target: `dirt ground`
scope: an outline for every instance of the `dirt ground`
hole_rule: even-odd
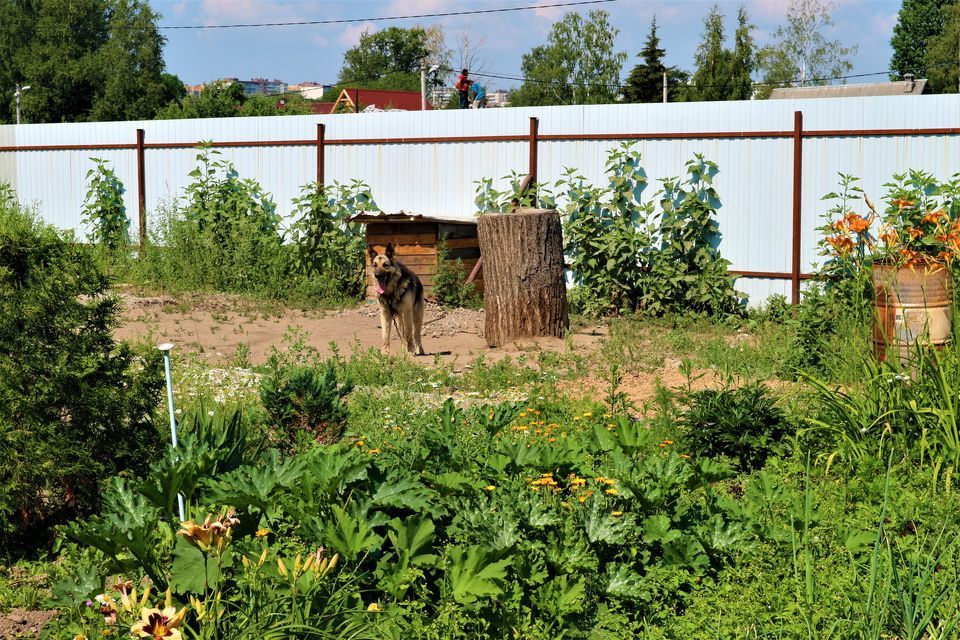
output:
[[[40,632],[46,623],[56,616],[57,612],[52,610],[30,611],[22,609],[13,609],[5,614],[0,614],[0,639],[7,639],[34,638],[39,637]]]
[[[380,347],[379,311],[377,304],[366,304],[340,311],[304,311],[292,309],[258,308],[248,301],[228,296],[143,297],[123,292],[122,323],[116,333],[118,339],[145,339],[156,344],[171,342],[179,349],[207,355],[212,363],[224,364],[232,360],[241,344],[249,348],[249,360],[255,364],[262,363],[270,354],[271,348],[283,347],[283,338],[290,328],[302,329],[309,345],[326,354],[330,353],[329,344],[334,341],[341,353],[348,353],[358,342],[361,348]],[[467,363],[481,353],[489,360],[543,350],[560,351],[567,349],[565,340],[550,338],[521,340],[501,348],[489,348],[483,337],[484,311],[462,309],[447,310],[428,302],[422,332],[427,358],[439,353],[444,359]],[[605,332],[605,327],[594,327],[575,333],[571,338],[573,348],[579,351],[595,349]],[[391,345],[392,352],[398,354],[404,352],[394,330]]]

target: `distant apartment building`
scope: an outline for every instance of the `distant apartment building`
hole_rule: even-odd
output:
[[[501,88],[488,93],[487,100],[487,107],[504,107],[509,106],[509,93]]]
[[[195,85],[191,85],[184,82],[184,87],[186,91],[187,95],[198,96],[201,94],[206,85],[202,83]]]
[[[287,92],[287,83],[276,79],[270,80],[263,78],[254,78],[250,80],[243,80],[233,77],[221,79],[221,82],[239,83],[243,89],[244,95],[248,96],[259,95],[271,95],[283,93]]]
[[[332,85],[325,85],[310,81],[287,86],[287,92],[299,92],[303,98],[313,100],[320,100],[326,91],[330,89]]]

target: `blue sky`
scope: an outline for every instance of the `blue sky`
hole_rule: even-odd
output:
[[[519,76],[521,56],[533,46],[543,43],[552,23],[562,15],[564,9],[546,8],[522,12],[357,24],[230,29],[164,30],[168,40],[164,54],[169,70],[191,85],[220,77],[272,77],[291,83],[304,81],[335,82],[345,50],[356,43],[363,29],[376,30],[390,25],[405,26],[443,24],[449,49],[454,49],[453,64],[457,65],[456,43],[461,32],[483,45],[480,54],[488,73]],[[160,25],[209,24],[288,21],[402,15],[538,4],[534,0],[149,0],[162,17]],[[619,30],[615,45],[629,54],[623,75],[632,67],[649,30],[650,21],[655,13],[668,63],[689,70],[703,30],[703,19],[714,0],[621,0],[600,6],[611,13],[611,21]],[[835,0],[834,26],[827,37],[858,46],[852,74],[886,70],[891,54],[889,43],[900,5],[899,0]],[[783,19],[788,0],[744,0],[751,22],[755,23],[757,44],[767,44]],[[727,17],[728,36],[732,34],[740,0],[718,0]],[[513,82],[490,81],[488,88],[509,88]],[[572,9],[587,13],[592,7],[588,6]],[[880,76],[851,82],[883,80]],[[540,0],[542,5],[555,0]]]

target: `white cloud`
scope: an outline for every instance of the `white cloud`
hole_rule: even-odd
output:
[[[871,21],[875,32],[881,36],[886,37],[890,37],[898,20],[898,13],[888,14],[889,15],[879,14],[872,17]]]
[[[564,7],[538,7],[539,8],[534,9],[534,13],[537,17],[544,18],[555,21],[561,17],[564,12]]]
[[[446,0],[391,0],[384,15],[415,15],[420,14],[445,12],[458,10],[457,4]]]
[[[375,33],[378,30],[376,24],[368,22],[357,24],[353,24],[345,27],[340,33],[337,39],[340,43],[348,47],[356,46],[359,42],[361,36],[365,32]]]

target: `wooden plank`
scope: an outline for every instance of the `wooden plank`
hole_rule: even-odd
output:
[[[391,242],[397,247],[405,245],[420,244],[433,244],[437,241],[434,233],[403,233],[399,234],[367,234],[367,244],[380,245],[385,245]]]
[[[389,235],[403,233],[411,233],[415,234],[422,233],[428,233],[436,235],[437,231],[437,227],[436,223],[411,222],[409,223],[398,222],[388,223],[381,223],[367,223],[367,235]]]
[[[477,237],[473,237],[471,238],[456,238],[444,240],[444,243],[447,249],[470,248],[479,248],[479,242]]]
[[[436,255],[436,247],[433,245],[402,245],[395,248],[395,255],[402,257],[404,256],[417,255]],[[385,251],[386,247],[385,245],[372,245],[374,249],[380,252]]]

